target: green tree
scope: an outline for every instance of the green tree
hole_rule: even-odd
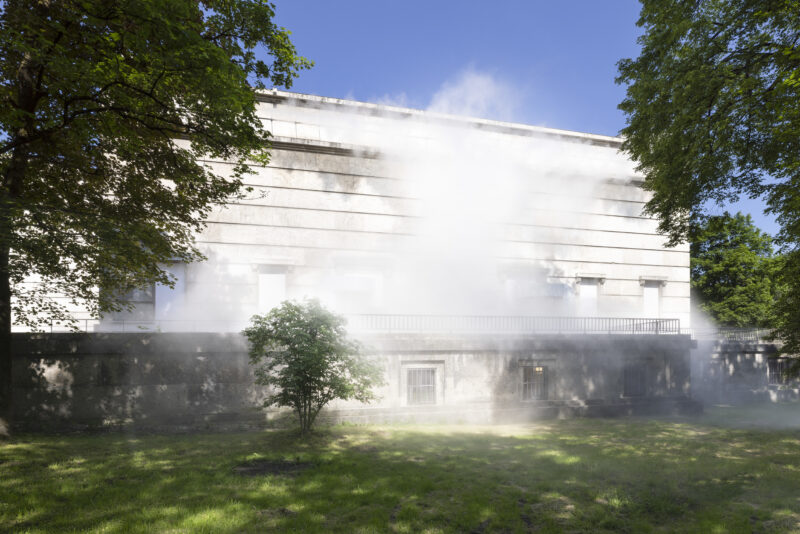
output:
[[[11,409],[11,320],[34,327],[52,319],[68,320],[67,304],[84,302],[96,313],[118,308],[115,295],[152,282],[171,284],[169,276],[158,266],[169,260],[192,261],[202,258],[191,242],[212,205],[224,202],[241,189],[248,162],[265,162],[269,136],[256,115],[255,89],[271,84],[288,87],[299,71],[311,64],[297,55],[286,30],[273,24],[273,4],[263,0],[8,0],[0,4],[0,268],[0,428]],[[207,157],[229,159],[234,165],[231,174],[220,177],[201,161]],[[32,287],[23,283],[29,277],[38,276],[41,283]],[[54,293],[65,296],[67,301],[51,298]]]
[[[739,213],[733,216],[726,212],[722,215],[705,217],[690,231],[691,243],[691,277],[692,299],[719,325],[740,327],[774,327],[775,303],[779,288],[775,275],[781,256],[774,256],[771,237],[762,232],[753,224],[750,216]]]
[[[800,352],[800,225],[800,15],[799,0],[643,0],[638,24],[644,31],[639,40],[642,49],[638,58],[620,60],[618,83],[627,84],[627,94],[620,106],[627,116],[623,146],[646,176],[644,187],[653,193],[645,211],[659,219],[659,230],[668,235],[671,244],[689,239],[689,229],[701,221],[704,206],[734,201],[741,196],[763,197],[782,228],[776,237],[783,253],[779,276],[786,282],[776,307],[776,328],[787,352]]]
[[[265,315],[257,315],[252,318],[252,325],[243,331],[249,342],[249,353],[257,383],[269,387],[271,392],[264,402],[264,406],[290,406],[298,415],[301,433],[309,432],[320,410],[334,399],[353,399],[367,403],[375,398],[373,388],[382,383],[382,370],[378,365],[362,356],[358,344],[348,339],[343,318],[326,310],[316,299],[301,303],[286,301]]]

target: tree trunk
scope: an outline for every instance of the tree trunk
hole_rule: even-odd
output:
[[[3,180],[6,187],[0,190],[0,436],[8,436],[11,431],[11,425],[13,418],[12,391],[11,302],[11,275],[10,262],[14,204],[20,195],[21,187],[25,166],[25,155],[23,151],[16,149],[13,154]]]
[[[16,107],[28,114],[24,124],[12,136],[11,141],[20,141],[12,151],[0,185],[0,435],[10,433],[13,419],[12,388],[11,305],[11,253],[14,229],[14,217],[18,215],[18,202],[22,195],[25,177],[29,164],[29,137],[35,129],[34,117],[38,103],[43,95],[38,93],[35,76],[37,65],[33,65],[28,55],[21,63],[17,72],[16,89]],[[37,8],[47,7],[43,2]]]
[[[0,189],[0,435],[10,435],[13,418],[13,404],[11,327],[12,323],[11,302],[11,248],[16,204],[21,195],[23,180],[27,165],[27,149],[18,147],[14,149],[3,179],[4,188]]]
[[[13,412],[12,397],[12,364],[11,341],[11,294],[9,270],[9,247],[4,244],[0,244],[0,436],[9,436],[11,431],[11,424]],[[5,232],[4,221],[0,220],[0,233]],[[6,208],[0,208],[4,210],[4,215],[0,215],[0,219],[5,219]],[[6,241],[0,238],[0,243]]]
[[[309,425],[309,429],[312,427],[315,421],[317,416],[321,410],[321,406],[315,406],[317,407],[312,406],[310,416]]]
[[[305,435],[307,432],[308,408],[308,404],[306,399],[301,399],[298,408],[298,413],[300,424],[300,431],[301,435]]]
[[[304,417],[301,430],[301,433],[305,435],[310,431],[309,419],[310,411],[310,402],[306,399],[304,402]]]

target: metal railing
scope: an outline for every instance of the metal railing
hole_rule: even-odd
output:
[[[747,328],[721,327],[720,328],[684,329],[684,333],[691,335],[692,339],[701,340],[716,340],[730,342],[755,343],[763,342],[772,335],[772,329],[754,328]]]
[[[682,333],[679,319],[595,317],[498,316],[412,315],[361,314],[347,316],[349,331],[360,334],[377,333],[404,333],[549,334],[642,334],[677,335]],[[230,322],[195,320],[133,321],[100,321],[96,319],[76,320],[72,327],[65,323],[51,323],[49,332],[113,332],[126,333],[149,332],[238,332],[248,326],[248,322]]]
[[[247,321],[188,320],[125,321],[103,321],[96,319],[77,319],[71,323],[61,322],[51,322],[50,327],[44,326],[43,330],[53,333],[76,332],[130,333],[151,332],[238,332],[249,326]]]
[[[680,319],[623,318],[603,317],[555,317],[533,316],[455,316],[433,315],[374,315],[348,315],[348,329],[355,333],[461,333],[556,334],[560,333],[587,334],[680,334]]]

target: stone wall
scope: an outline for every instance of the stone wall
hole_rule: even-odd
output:
[[[14,336],[14,402],[16,418],[24,426],[35,428],[62,428],[110,427],[134,424],[149,427],[202,428],[261,415],[253,409],[259,398],[259,390],[253,385],[244,342],[240,335],[216,334],[99,334],[19,334]]]
[[[363,340],[385,367],[386,384],[377,390],[380,400],[370,406],[344,402],[335,403],[322,416],[329,421],[374,422],[400,421],[497,422],[569,415],[606,415],[697,410],[699,406],[690,399],[688,336],[628,336],[600,335],[555,336],[382,336]],[[160,429],[218,429],[262,426],[292,413],[273,411],[266,414],[256,407],[266,391],[253,384],[243,337],[233,334],[120,333],[94,334],[19,334],[14,337],[14,400],[18,423],[28,429],[71,429],[133,426]],[[407,370],[411,368],[434,368],[436,399],[432,404],[416,406],[408,402]],[[522,390],[522,369],[529,364],[548,368],[546,400],[525,400]],[[624,368],[632,362],[641,364],[642,395],[625,396]]]
[[[757,402],[783,402],[800,400],[800,382],[795,380],[785,384],[769,384],[769,359],[776,357],[780,344],[763,340],[751,342],[726,340],[713,338],[698,340],[691,352],[692,370],[692,393],[694,397],[707,403],[724,404],[741,404]]]
[[[379,392],[382,398],[380,404],[367,408],[336,404],[328,417],[334,420],[369,421],[458,421],[484,423],[515,421],[557,416],[642,414],[669,411],[697,411],[702,407],[690,399],[689,336],[625,335],[463,336],[382,336],[364,341],[385,359],[387,383]],[[435,366],[441,394],[435,406],[412,406],[408,405],[404,370],[422,366]],[[546,400],[523,400],[522,369],[526,364],[548,367],[548,394]],[[644,369],[644,391],[642,396],[625,396],[624,391],[624,367],[633,362],[640,362]]]

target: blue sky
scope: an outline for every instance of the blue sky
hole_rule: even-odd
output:
[[[289,29],[300,53],[317,63],[312,70],[303,72],[291,89],[298,92],[366,101],[395,103],[422,109],[427,108],[438,91],[462,78],[467,71],[489,76],[505,88],[513,101],[511,115],[495,116],[490,108],[485,118],[509,119],[530,124],[615,136],[624,125],[624,115],[615,107],[624,96],[624,88],[614,83],[617,60],[638,55],[638,0],[562,0],[558,2],[543,0],[499,0],[492,4],[470,0],[383,0],[275,0],[277,23]],[[763,215],[761,202],[746,200],[726,209],[750,213],[759,227],[773,234],[777,231],[773,218]],[[711,208],[715,214],[726,208]]]

